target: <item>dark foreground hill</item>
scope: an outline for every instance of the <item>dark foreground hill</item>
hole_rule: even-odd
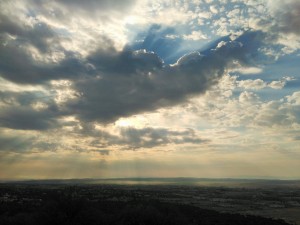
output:
[[[0,224],[3,225],[62,225],[66,224],[71,225],[132,225],[194,225],[198,224],[205,225],[260,225],[286,225],[287,223],[281,220],[276,220],[264,218],[256,216],[245,216],[237,214],[219,213],[215,211],[202,209],[192,206],[169,203],[163,203],[158,201],[144,200],[140,199],[126,202],[118,200],[90,200],[57,194],[49,196],[46,193],[43,200],[37,201],[26,201],[26,199],[21,202],[1,202],[0,207]]]

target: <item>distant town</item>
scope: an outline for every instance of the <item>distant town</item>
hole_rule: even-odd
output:
[[[162,204],[181,205],[197,208],[204,210],[212,210],[218,213],[223,213],[238,214],[244,216],[252,215],[281,221],[285,223],[294,224],[300,224],[300,194],[299,181],[246,180],[190,179],[179,178],[175,179],[169,179],[121,179],[99,180],[88,179],[84,180],[56,180],[34,181],[4,182],[0,184],[0,203],[1,207],[0,221],[7,221],[8,215],[24,215],[24,207],[26,212],[31,208],[33,213],[36,208],[42,208],[51,201],[59,199],[66,199],[64,204],[68,205],[68,201],[72,201],[71,205],[78,200],[83,201],[88,205],[103,202],[107,205],[118,202],[119,206],[125,204],[133,205],[137,203],[146,205],[150,202],[158,202]]]

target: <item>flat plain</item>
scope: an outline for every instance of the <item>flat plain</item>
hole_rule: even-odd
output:
[[[78,180],[57,180],[35,181],[9,182],[4,182],[0,184],[0,200],[1,206],[10,205],[18,206],[27,205],[38,207],[53,196],[66,196],[70,199],[83,199],[88,202],[117,202],[121,204],[125,204],[135,202],[151,202],[155,201],[165,204],[181,205],[190,206],[205,210],[211,210],[221,213],[239,214],[244,216],[249,215],[260,216],[265,218],[280,219],[291,224],[300,224],[300,181],[258,180],[247,180],[189,179],[185,178],[167,179],[133,179],[116,179],[96,180],[92,179]]]

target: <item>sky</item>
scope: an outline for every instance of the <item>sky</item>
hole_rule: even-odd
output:
[[[77,0],[58,0],[52,1],[30,0],[0,0],[0,179],[108,178],[115,177],[183,177],[300,179],[300,0]]]

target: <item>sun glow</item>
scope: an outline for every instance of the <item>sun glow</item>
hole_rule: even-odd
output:
[[[134,126],[134,123],[128,119],[122,118],[120,119],[119,120],[115,122],[116,126],[121,127],[127,127]]]
[[[146,126],[147,126],[148,120],[142,115],[138,115],[140,116],[135,116],[127,118],[121,118],[116,121],[115,124],[116,127],[127,127],[142,128]]]
[[[125,21],[125,24],[134,24],[138,23],[139,19],[135,16],[127,16],[124,21]]]

